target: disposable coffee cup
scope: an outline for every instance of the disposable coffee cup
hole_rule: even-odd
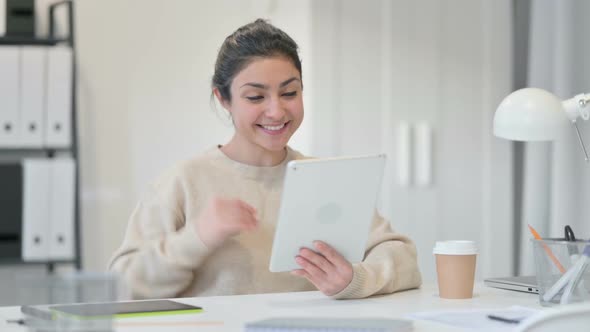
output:
[[[461,299],[472,298],[476,263],[477,247],[473,241],[442,241],[436,243],[433,250],[436,260],[437,275],[439,290],[439,295],[441,298],[454,299]]]

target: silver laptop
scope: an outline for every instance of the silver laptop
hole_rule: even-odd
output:
[[[535,276],[514,276],[512,277],[489,278],[484,280],[484,284],[489,287],[504,289],[536,294],[539,292]]]

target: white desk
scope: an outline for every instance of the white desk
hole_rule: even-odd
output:
[[[419,289],[387,295],[357,300],[332,300],[317,292],[282,293],[250,295],[188,298],[178,299],[178,301],[200,306],[204,308],[204,312],[196,315],[184,315],[123,319],[116,321],[116,331],[131,332],[180,331],[242,331],[244,323],[265,318],[285,316],[371,317],[401,318],[410,313],[424,311],[466,309],[497,309],[517,305],[540,309],[537,295],[495,289],[476,284],[474,298],[465,300],[446,300],[438,297],[436,285],[426,285]],[[6,324],[6,319],[21,318],[19,307],[0,307],[0,331],[12,332],[27,331],[22,327]],[[414,324],[414,331],[457,331],[457,328],[432,322],[416,320]]]

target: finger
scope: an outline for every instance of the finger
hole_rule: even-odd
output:
[[[241,207],[242,212],[241,213],[241,218],[243,218],[243,222],[245,222],[248,226],[248,227],[252,229],[257,228],[259,221],[255,212],[253,213],[251,209],[247,209],[246,207]]]
[[[321,280],[325,278],[326,274],[324,271],[305,258],[299,255],[295,258],[296,263],[300,266],[309,274],[312,279],[316,279]]]
[[[312,263],[323,271],[327,273],[335,269],[334,265],[328,261],[325,257],[307,248],[301,248],[298,254]]]
[[[303,269],[299,269],[291,271],[291,274],[301,277],[305,278],[319,290],[323,293],[329,296],[336,293],[332,290],[333,286],[330,281],[327,280],[328,276],[324,274],[320,276],[314,276],[310,274],[307,270]]]
[[[246,203],[240,200],[236,200],[237,205],[238,209],[238,215],[241,222],[248,225],[248,227],[256,227],[258,223],[258,220],[256,214],[256,210],[252,207]]]
[[[299,270],[295,270],[291,271],[291,274],[296,276],[305,278],[307,280],[312,284],[319,290],[321,290],[319,283],[306,271],[302,269],[297,269]]]
[[[229,222],[223,224],[229,229],[232,234],[238,233],[242,231],[250,231],[255,230],[258,226],[258,221],[249,213],[244,212],[232,217]]]
[[[243,218],[241,222],[242,225],[245,230],[253,230],[257,228],[258,226],[258,220],[254,217],[250,215],[248,215]]]
[[[320,241],[314,241],[313,244],[320,254],[324,256],[326,260],[330,262],[333,265],[337,267],[342,266],[347,266],[351,264],[335,249],[331,246],[324,242]]]
[[[257,214],[257,210],[254,207],[247,203],[241,200],[238,200],[239,203],[242,208],[248,211],[254,216],[258,215]]]
[[[224,204],[220,206],[220,209],[224,209],[233,214],[237,217],[241,217],[241,216],[246,214],[251,216],[256,217],[256,210],[252,207],[243,201],[238,199],[227,199]]]

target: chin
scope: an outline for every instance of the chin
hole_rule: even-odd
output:
[[[280,152],[286,148],[288,142],[284,143],[278,144],[260,144],[260,146],[261,146],[268,151],[275,152]]]

